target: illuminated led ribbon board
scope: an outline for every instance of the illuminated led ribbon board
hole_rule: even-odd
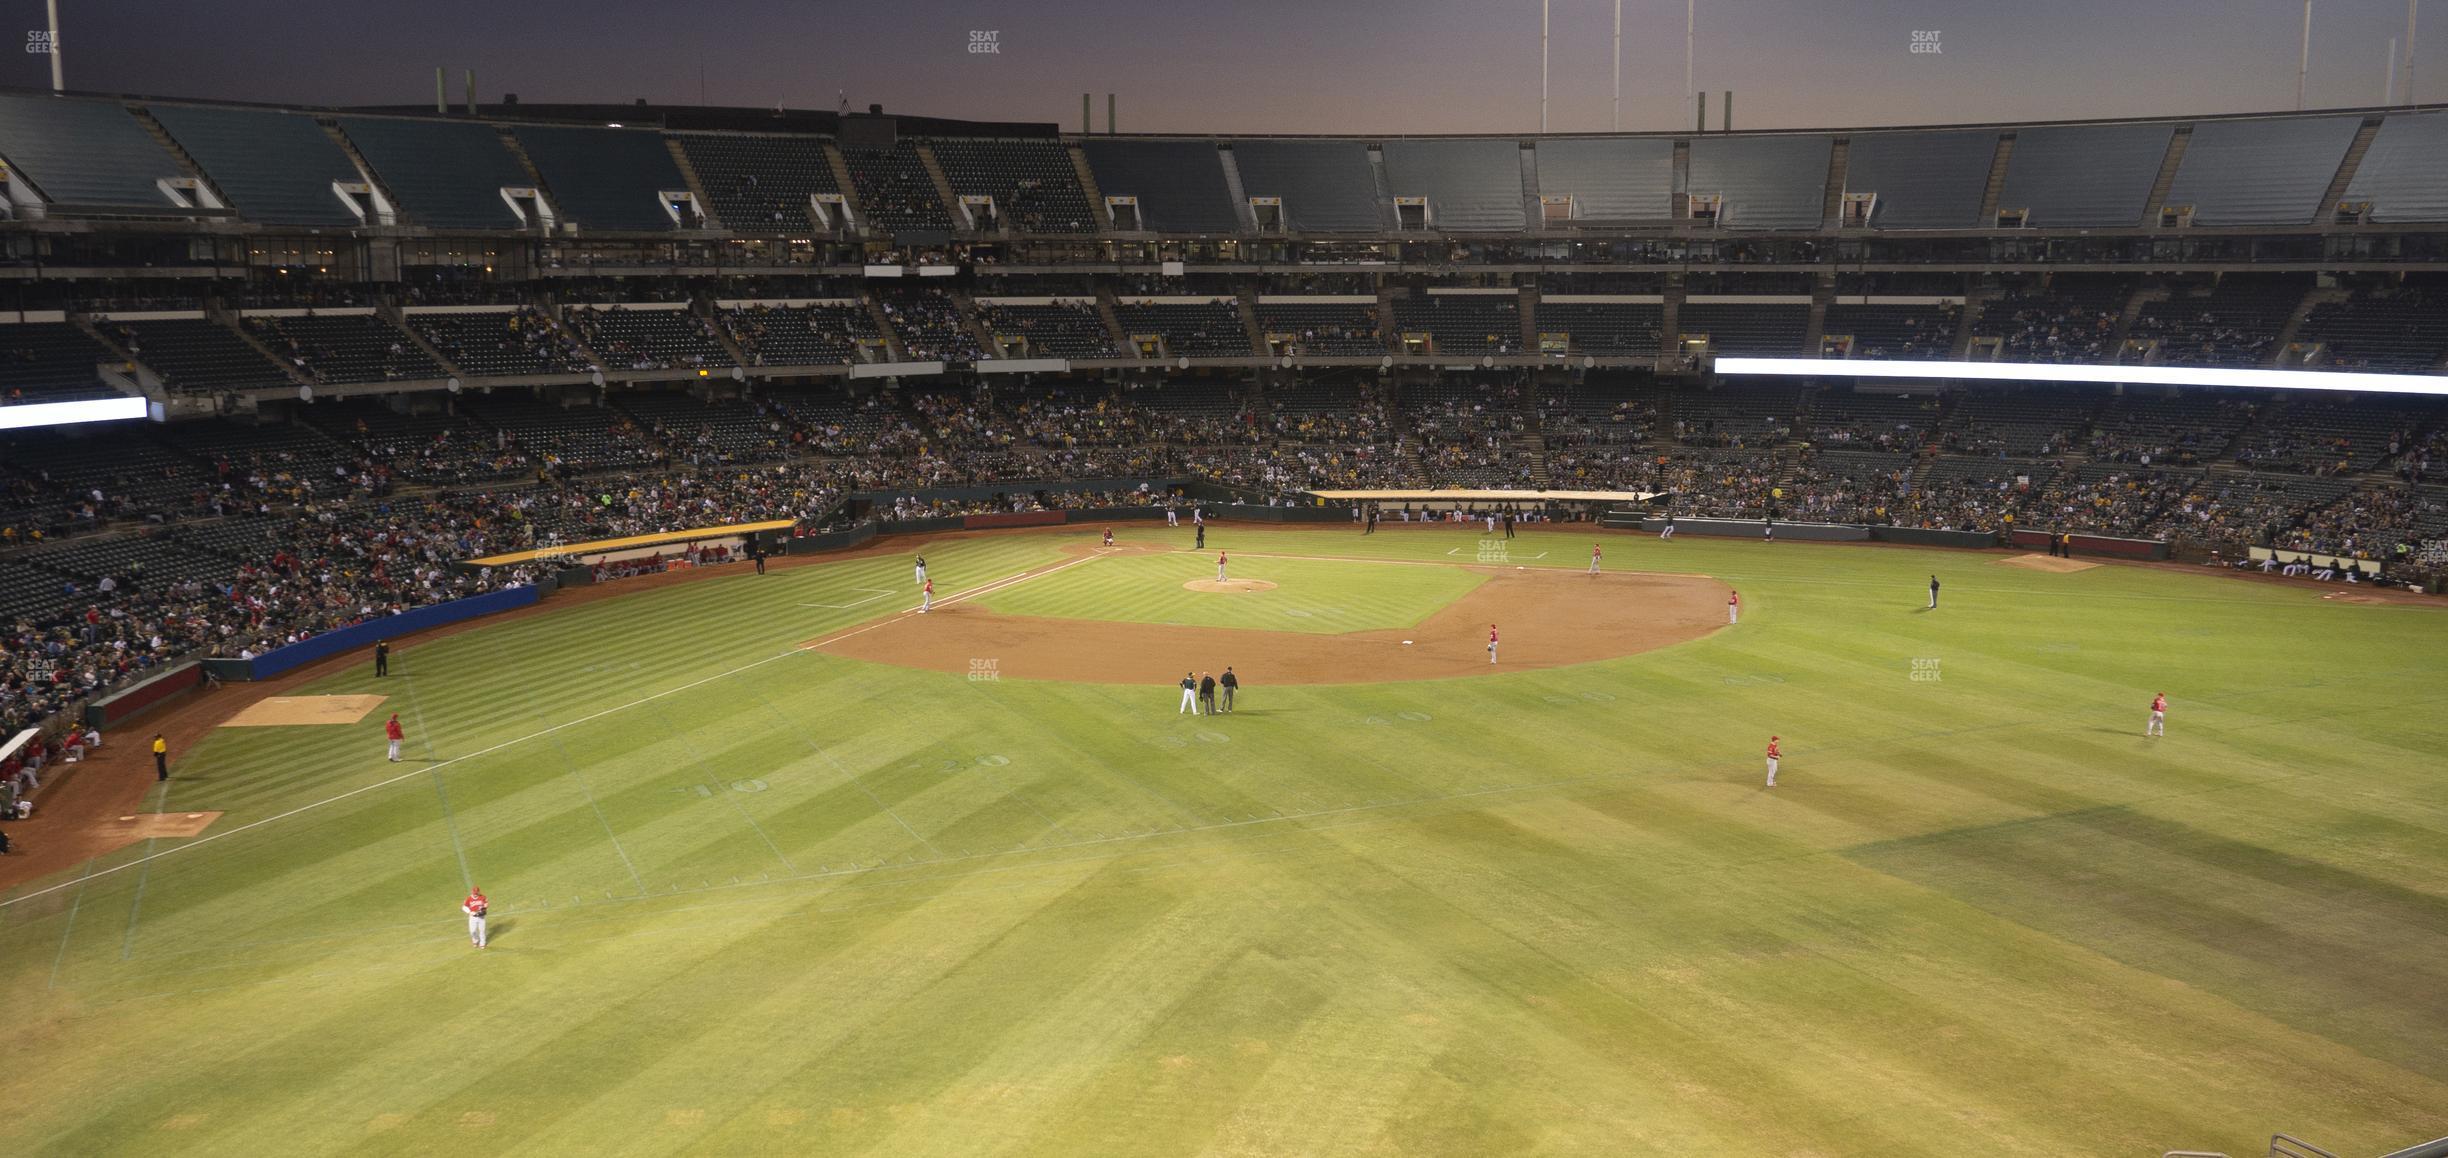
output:
[[[142,397],[116,397],[111,398],[48,403],[34,403],[0,406],[0,430],[17,429],[94,422],[148,418],[148,400]]]
[[[2141,365],[2110,365],[1929,361],[1865,361],[1762,357],[1719,357],[1713,365],[1719,375],[2116,384],[2180,386],[2212,386],[2257,389],[2433,395],[2448,395],[2448,376],[2435,375]]]

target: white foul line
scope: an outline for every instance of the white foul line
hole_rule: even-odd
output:
[[[264,818],[211,834],[105,869],[95,870],[89,859],[85,876],[0,902],[0,909],[79,885],[93,877],[104,876],[232,836],[362,794],[437,772],[452,765],[488,755],[641,705],[748,671],[900,620],[901,615],[820,641],[793,647],[786,651],[584,716],[431,765],[417,771],[403,773]],[[1086,556],[1045,569],[1008,576],[947,597],[936,606],[955,603],[1094,560],[1098,556]]]

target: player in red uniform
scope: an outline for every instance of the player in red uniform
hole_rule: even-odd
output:
[[[2146,736],[2165,736],[2164,718],[2166,707],[2166,698],[2163,692],[2155,694],[2151,705],[2149,722],[2146,727]]]
[[[927,613],[931,608],[933,585],[931,578],[924,581],[922,588],[922,606],[918,610],[920,614]]]
[[[1108,528],[1103,531],[1102,547],[1111,548],[1114,544],[1113,532]]]
[[[1594,575],[1600,573],[1600,566],[1602,555],[1602,551],[1599,545],[1594,543],[1590,560],[1589,573]]]
[[[1772,735],[1766,750],[1766,787],[1776,787],[1776,779],[1781,755],[1779,737]]]
[[[1490,658],[1489,662],[1494,665],[1497,661],[1497,656],[1499,641],[1497,624],[1491,623],[1487,646],[1487,650]]]
[[[1220,583],[1226,581],[1228,557],[1227,553],[1220,551],[1217,562],[1218,571],[1216,580]]]
[[[1728,604],[1728,621],[1730,625],[1738,623],[1739,611],[1739,593],[1730,589]]]
[[[385,726],[385,732],[388,743],[388,762],[399,762],[404,733],[396,713],[392,713]]]
[[[486,918],[489,902],[479,888],[472,887],[462,906],[463,912],[467,914],[469,934],[473,945],[481,949],[487,944]]]

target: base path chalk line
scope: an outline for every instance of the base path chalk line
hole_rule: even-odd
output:
[[[807,652],[844,638],[898,621],[900,615],[818,642],[793,646],[779,653],[583,716],[408,772],[380,780],[255,821],[220,831],[108,868],[96,870],[89,859],[85,876],[0,901],[1,909],[77,886],[94,877],[107,876],[348,799],[423,776],[459,763],[489,755],[679,693],[701,687],[771,663]],[[937,607],[965,600],[1094,560],[1097,556],[1085,556],[1063,563],[998,579],[938,601]]]
[[[890,590],[861,587],[855,587],[848,590],[871,593],[865,598],[847,603],[801,603],[797,606],[812,608],[840,610],[852,609],[879,599],[890,597],[896,593]]]

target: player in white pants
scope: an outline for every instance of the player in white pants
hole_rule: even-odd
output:
[[[1594,543],[1588,573],[1594,575],[1599,574],[1602,555],[1601,547]]]
[[[1659,535],[1661,540],[1669,541],[1673,538],[1675,531],[1675,521],[1673,516],[1669,514]]]
[[[472,944],[479,948],[485,947],[487,942],[486,916],[490,904],[480,889],[473,888],[461,906],[468,919],[468,929]]]
[[[1497,624],[1491,623],[1490,632],[1487,647],[1490,665],[1497,663],[1497,658],[1499,642]]]
[[[1217,582],[1226,582],[1228,557],[1227,553],[1220,551],[1217,562]]]
[[[1738,623],[1739,611],[1739,596],[1737,592],[1729,589],[1728,614],[1728,621],[1730,625]]]
[[[1182,693],[1180,708],[1177,714],[1197,714],[1196,689],[1196,680],[1194,674],[1186,672],[1180,686]]]
[[[1778,737],[1772,735],[1766,751],[1766,786],[1772,787],[1776,786],[1776,779],[1781,756]]]
[[[931,610],[933,585],[931,579],[923,581],[922,589],[922,606],[918,609],[919,613],[926,613]]]
[[[2149,722],[2146,726],[2146,736],[2165,736],[2165,722],[2166,698],[2163,692],[2155,695],[2151,706]]]
[[[924,585],[927,581],[927,567],[923,556],[917,556],[915,560],[915,584]]]

